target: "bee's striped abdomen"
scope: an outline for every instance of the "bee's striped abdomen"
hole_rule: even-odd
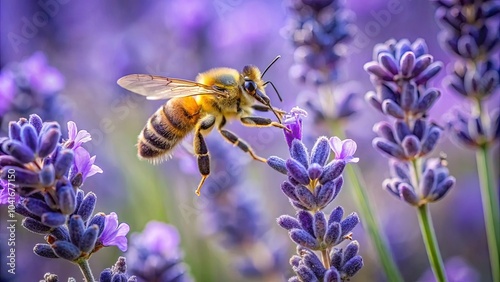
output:
[[[161,107],[153,114],[140,134],[138,138],[138,154],[141,158],[157,160],[161,158],[172,150],[189,132],[193,130],[200,118],[200,108],[193,97],[185,97],[181,98],[175,98],[168,101],[165,105]]]

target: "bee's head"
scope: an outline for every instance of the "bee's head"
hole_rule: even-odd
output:
[[[268,83],[264,83],[261,79],[260,71],[257,67],[253,66],[245,66],[243,72],[244,80],[243,84],[243,88],[246,93],[251,96],[259,102],[267,106],[276,116],[281,123],[281,116],[277,114],[273,108],[270,103],[270,98],[265,94],[264,86]]]
[[[272,106],[271,106],[269,97],[265,94],[264,87],[265,85],[269,84],[273,87],[281,102],[282,99],[273,83],[270,81],[263,82],[262,78],[267,71],[281,56],[277,56],[266,68],[262,74],[258,68],[252,65],[248,65],[243,68],[242,74],[244,78],[244,82],[243,87],[246,92],[253,97],[258,101],[263,104],[269,107],[269,108],[276,116],[281,123],[281,118]]]
[[[258,101],[263,104],[270,107],[270,98],[266,95],[261,77],[260,71],[257,67],[250,65],[246,65],[243,70],[242,75],[244,79],[243,87],[246,93],[253,97]]]

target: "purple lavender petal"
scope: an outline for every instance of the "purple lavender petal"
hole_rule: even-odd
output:
[[[9,123],[9,128],[8,135],[9,139],[19,141],[21,141],[21,135],[20,137],[21,130],[21,126],[17,123],[13,121],[12,121],[10,122]]]
[[[358,253],[359,249],[359,245],[358,241],[354,240],[348,244],[344,250],[344,261],[346,262],[355,257]]]
[[[361,256],[356,256],[350,260],[346,262],[342,268],[342,271],[349,277],[351,277],[355,275],[363,266],[363,260]]]
[[[301,163],[294,159],[288,159],[286,162],[286,166],[290,175],[301,184],[306,185],[308,185],[310,181],[308,174],[306,169]]]
[[[402,183],[399,187],[400,195],[401,199],[405,201],[411,205],[418,206],[419,202],[419,198],[418,197],[415,193],[413,189],[408,184],[404,183]]]
[[[301,202],[295,193],[295,186],[294,186],[288,182],[287,183],[286,181],[282,183],[281,188],[284,194],[292,200],[297,202]]]
[[[327,222],[325,216],[323,212],[319,211],[314,214],[313,223],[314,237],[321,241],[322,241],[325,235],[327,227]]]
[[[310,179],[313,180],[318,179],[322,173],[323,171],[323,167],[320,165],[316,163],[312,163],[309,167],[308,170],[308,174]]]
[[[76,169],[74,174],[79,173],[83,174],[82,175],[82,179],[84,182],[86,178],[91,176],[97,173],[101,173],[103,172],[101,168],[94,164],[96,156],[91,157],[87,150],[82,147],[79,147],[74,150],[74,165]]]
[[[412,76],[415,77],[417,76],[425,70],[433,61],[433,56],[428,54],[426,54],[422,56],[417,58],[413,69]]]
[[[448,178],[438,184],[436,188],[431,192],[433,200],[436,201],[440,200],[455,184],[456,183],[456,179],[452,176],[449,176]]]
[[[285,160],[275,156],[272,156],[268,158],[267,163],[270,167],[281,173],[286,175],[288,171],[286,167],[286,163]]]
[[[312,214],[310,212],[302,210],[303,211],[298,211],[297,215],[297,219],[301,226],[303,230],[304,230],[310,234],[312,236],[314,236],[314,218]]]
[[[404,151],[407,158],[413,158],[419,154],[420,150],[420,142],[416,136],[412,135],[408,135],[402,140],[401,145]]]
[[[320,166],[324,166],[329,157],[330,153],[328,139],[323,136],[318,138],[314,145],[312,150],[311,151],[311,158],[310,163],[312,164],[316,163]]]
[[[298,281],[309,281],[314,282],[318,281],[319,282],[314,273],[311,269],[304,265],[299,265],[298,267],[294,268],[293,269],[295,273],[296,273],[300,280]]]
[[[42,216],[43,214],[47,212],[51,212],[52,210],[45,202],[39,199],[33,198],[25,198],[22,203],[27,210],[32,213],[38,216]]]
[[[30,124],[27,124],[21,128],[21,141],[27,146],[34,152],[38,151],[37,150],[38,140],[38,135],[36,131],[35,127]]]
[[[416,104],[418,99],[418,95],[416,85],[410,82],[411,83],[405,83],[402,90],[401,95],[401,108],[405,111],[407,112],[414,108]]]
[[[28,218],[24,218],[22,222],[22,226],[28,230],[34,233],[44,235],[50,232],[51,228],[51,227],[48,226],[41,223],[40,221],[27,217]]]
[[[81,204],[77,205],[79,207],[76,213],[77,214],[84,220],[82,221],[86,221],[90,218],[94,211],[97,200],[97,196],[93,192],[89,192],[82,200]]]
[[[81,146],[84,143],[88,142],[92,140],[91,136],[86,130],[82,130],[78,131],[76,123],[72,121],[67,122],[68,132],[68,140],[66,141],[69,145],[68,148],[70,148],[74,150]]]
[[[307,169],[309,165],[309,156],[307,150],[305,146],[300,140],[296,139],[292,140],[292,145],[290,149],[290,154],[291,158],[295,159]]]
[[[285,229],[290,230],[294,228],[298,229],[302,229],[301,228],[299,221],[295,218],[287,215],[283,215],[279,217],[278,216],[277,221],[278,225]]]
[[[99,239],[104,246],[110,246],[114,245],[118,247],[122,251],[127,251],[127,240],[126,236],[130,229],[128,224],[124,223],[118,224],[118,219],[117,214],[113,212],[106,216],[106,221],[105,219],[104,229],[101,234]]]
[[[54,250],[52,249],[50,245],[46,244],[38,244],[40,243],[36,244],[33,250],[34,253],[39,256],[47,258],[59,258],[59,256],[55,254]]]
[[[44,158],[51,154],[56,148],[59,143],[60,137],[61,137],[61,133],[59,128],[52,128],[44,132],[43,129],[39,137],[38,146],[38,155],[40,158]]]
[[[365,72],[366,71],[374,75],[385,81],[393,81],[393,76],[391,73],[376,62],[369,62],[364,65]]]
[[[382,64],[384,68],[394,75],[397,75],[399,72],[398,64],[396,60],[393,56],[386,53],[380,53],[378,57],[378,61]]]
[[[319,246],[318,242],[309,233],[304,230],[300,229],[292,229],[289,233],[290,237],[295,243],[307,248],[314,250],[317,250]]]
[[[78,246],[82,252],[88,253],[92,251],[94,249],[96,242],[98,238],[99,228],[97,225],[90,225],[85,231],[81,238]]]
[[[435,62],[430,65],[419,75],[415,78],[415,83],[418,85],[426,84],[428,80],[429,80],[433,77],[441,70],[443,66],[442,62]]]
[[[345,236],[346,235],[354,229],[354,227],[358,224],[360,220],[358,216],[355,212],[354,212],[349,215],[343,220],[340,222],[342,233],[341,231],[341,236]]]
[[[421,144],[421,150],[420,155],[423,156],[429,153],[434,149],[438,142],[441,135],[442,130],[438,127],[437,126],[433,126],[429,131],[424,139]]]
[[[380,102],[377,97],[376,93],[372,91],[370,91],[366,93],[365,97],[365,101],[366,101],[376,109],[381,112],[383,112],[381,103]]]
[[[341,276],[337,270],[337,269],[333,267],[329,269],[325,272],[324,280],[322,281],[327,282],[341,282]]]
[[[415,59],[416,55],[412,52],[407,52],[401,57],[400,64],[401,74],[405,77],[407,77],[411,75],[415,63]]]
[[[384,114],[389,115],[395,118],[400,119],[404,119],[405,115],[404,111],[403,110],[397,103],[392,100],[387,100],[387,99],[382,102],[382,110]]]
[[[21,142],[16,140],[9,140],[3,144],[3,150],[14,157],[18,160],[23,163],[29,163],[35,160],[35,153],[27,146]]]
[[[65,241],[55,241],[51,246],[57,256],[64,259],[72,261],[76,259],[80,256],[81,253],[79,248],[73,244],[69,242]]]
[[[68,222],[68,230],[70,235],[71,241],[74,245],[78,246],[86,228],[85,227],[84,221],[82,219],[79,215],[72,215]]]
[[[328,220],[328,225],[330,225],[336,222],[340,223],[344,214],[344,211],[342,207],[340,206],[339,206],[335,208],[331,213]]]
[[[320,184],[324,184],[337,178],[340,177],[344,169],[346,164],[344,160],[333,160],[332,162],[325,167],[319,179]]]
[[[43,126],[43,122],[41,118],[37,115],[35,114],[33,114],[29,116],[29,122],[36,130],[37,134],[40,134],[41,131]]]
[[[389,123],[385,121],[383,121],[376,123],[373,127],[373,131],[379,135],[379,137],[382,137],[393,143],[397,143],[392,127]]]
[[[422,177],[422,179],[420,183],[420,190],[424,198],[427,198],[431,192],[435,189],[436,184],[434,170],[432,169],[427,169],[424,173]]]
[[[421,113],[426,113],[435,103],[440,96],[440,91],[436,89],[432,88],[427,90],[426,90],[424,94],[422,95],[418,101],[416,108],[416,112]]]
[[[313,271],[316,277],[321,277],[325,274],[324,273],[326,270],[321,261],[316,254],[315,254],[311,252],[310,253],[306,253],[303,257],[303,261],[306,266]]]
[[[383,138],[378,137],[373,139],[372,143],[373,147],[379,150],[385,155],[389,157],[393,157],[397,159],[404,160],[406,159],[406,157],[403,150],[398,145],[388,141],[387,140]]]
[[[340,242],[341,238],[341,228],[340,223],[336,222],[333,223],[328,225],[328,228],[325,235],[324,240],[325,244],[329,245],[329,246],[333,245],[337,245]]]

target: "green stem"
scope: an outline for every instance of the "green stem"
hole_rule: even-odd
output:
[[[436,279],[439,282],[443,282],[448,281],[446,276],[444,267],[434,230],[431,217],[429,211],[427,204],[418,207],[418,211],[417,213],[421,231],[426,249],[428,257],[430,263]]]
[[[489,147],[486,142],[480,146],[476,152],[476,158],[478,174],[479,177],[484,219],[486,231],[489,253],[492,277],[493,281],[500,281],[500,212],[499,193],[492,174],[492,167],[488,153]],[[472,105],[473,113],[479,117],[484,127],[487,128],[491,127],[489,117],[487,112],[483,107],[482,103],[483,101],[479,99],[474,99]]]
[[[417,214],[421,232],[428,257],[430,264],[436,279],[439,282],[443,282],[447,281],[447,279],[444,266],[440,252],[433,225],[432,220],[427,204],[424,204],[420,206],[419,205]],[[412,183],[414,187],[419,187],[421,166],[418,159],[411,161]]]
[[[346,172],[347,180],[352,186],[350,190],[356,203],[361,219],[363,226],[368,233],[372,243],[376,250],[380,261],[388,281],[394,282],[399,281],[404,281],[402,276],[397,267],[391,252],[385,239],[383,236],[378,223],[375,217],[375,213],[370,203],[369,197],[365,189],[361,172],[357,166],[351,165],[346,166]],[[335,124],[331,127],[334,134],[341,139],[345,139],[345,134],[342,127],[338,124]]]
[[[323,265],[326,269],[329,269],[330,267],[330,259],[328,250],[324,249],[326,250],[321,250],[321,257]]]
[[[476,153],[477,165],[478,172],[480,183],[481,194],[484,218],[486,230],[492,275],[492,281],[500,281],[500,216],[499,205],[500,207],[498,189],[495,188],[494,181],[491,171],[492,166],[490,165],[487,145],[482,145]]]
[[[87,259],[79,259],[79,260],[75,262],[77,263],[83,275],[86,282],[94,282],[95,280],[92,273]]]

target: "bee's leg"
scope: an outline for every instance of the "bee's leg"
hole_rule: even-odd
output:
[[[194,150],[197,157],[198,168],[202,178],[195,192],[199,197],[201,188],[206,180],[210,173],[210,158],[208,153],[208,149],[204,140],[203,136],[200,131],[196,131],[194,139]]]
[[[242,150],[247,153],[254,159],[258,161],[266,163],[267,161],[266,159],[261,157],[257,156],[251,147],[249,146],[241,139],[235,134],[231,131],[220,128],[219,127],[219,131],[224,138],[229,142],[235,146],[236,146]]]
[[[272,126],[284,129],[288,129],[284,125],[278,122],[275,122],[268,118],[253,116],[249,116],[251,117],[243,117],[240,119],[243,125],[251,127],[270,127]]]
[[[271,110],[271,108],[266,105],[255,104],[251,106],[254,110],[262,112],[267,112]],[[288,113],[278,108],[274,108],[273,106],[274,111],[282,115]]]
[[[255,104],[253,106],[252,104],[252,109],[253,109],[257,111],[263,112],[267,112],[271,110],[271,108],[265,105]],[[280,109],[272,107],[273,111],[277,113],[281,116],[284,116],[287,112],[284,111]]]
[[[199,197],[201,188],[206,180],[210,174],[210,159],[207,146],[203,136],[201,132],[203,130],[207,130],[213,127],[215,123],[215,117],[209,116],[202,121],[197,129],[195,133],[193,144],[194,151],[197,158],[198,167],[199,171],[202,176],[202,178],[195,192]]]
[[[267,112],[271,109],[269,107],[265,105],[255,104],[251,106],[253,107],[252,108],[257,111],[263,112]]]

